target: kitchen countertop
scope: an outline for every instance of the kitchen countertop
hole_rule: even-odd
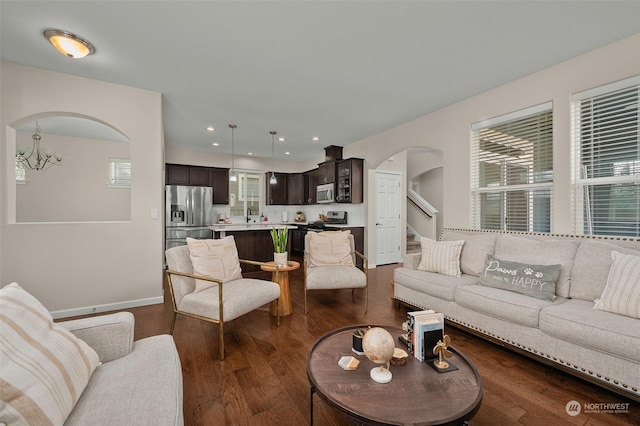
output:
[[[272,228],[281,229],[286,226],[289,229],[296,229],[300,226],[307,226],[309,222],[303,222],[297,223],[293,222],[289,223],[276,223],[252,222],[244,224],[246,223],[215,224],[207,227],[215,232],[238,231],[265,230],[271,230]],[[327,228],[352,228],[363,227],[363,225],[336,224],[326,223]]]
[[[253,223],[247,223],[215,224],[208,227],[215,232],[236,231],[266,230],[270,230],[273,228],[279,229],[283,229],[285,226],[290,229],[295,229],[298,227],[294,224],[290,223],[272,223],[257,222]]]

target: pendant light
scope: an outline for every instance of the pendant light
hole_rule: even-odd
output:
[[[274,147],[276,131],[270,131],[270,133],[272,137],[272,170],[270,180],[269,178],[269,182],[272,186],[273,185],[277,184],[277,180],[274,173],[275,165]]]
[[[235,172],[234,163],[234,131],[237,127],[237,125],[233,124],[229,124],[230,129],[231,127],[232,145],[231,166],[230,172],[229,175],[229,181],[232,182],[236,182],[237,180],[237,176]]]

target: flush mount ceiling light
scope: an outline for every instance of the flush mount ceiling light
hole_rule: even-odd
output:
[[[76,59],[78,58],[82,58],[95,52],[94,46],[86,40],[74,34],[63,30],[53,29],[48,29],[43,32],[45,37],[59,52],[68,57]]]

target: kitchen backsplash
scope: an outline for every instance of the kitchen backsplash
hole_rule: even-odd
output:
[[[283,212],[287,211],[288,222],[293,223],[298,211],[303,211],[307,222],[319,220],[320,216],[328,211],[346,211],[348,218],[348,225],[353,226],[365,226],[366,208],[366,204],[362,203],[358,204],[349,204],[333,203],[335,204],[295,206],[286,206],[282,205],[274,206],[263,206],[261,213],[268,218],[270,223],[282,223]],[[214,206],[213,211],[213,217],[218,218],[220,213],[228,218],[230,210],[228,206]],[[233,223],[246,223],[246,218],[232,217]],[[251,216],[259,221],[260,213]]]

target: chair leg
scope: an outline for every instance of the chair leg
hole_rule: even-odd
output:
[[[173,314],[173,318],[172,323],[170,329],[170,335],[173,335],[177,314],[174,310]]]
[[[368,310],[368,286],[366,286],[365,289],[365,315],[367,314]]]
[[[304,310],[306,316],[307,312],[307,290],[305,285],[304,294]]]
[[[219,322],[219,336],[220,356],[220,360],[224,360],[225,353],[224,352],[224,331],[223,322]]]
[[[277,325],[279,328],[280,324],[280,312],[279,308],[280,300],[279,297],[276,301],[277,313]]]

